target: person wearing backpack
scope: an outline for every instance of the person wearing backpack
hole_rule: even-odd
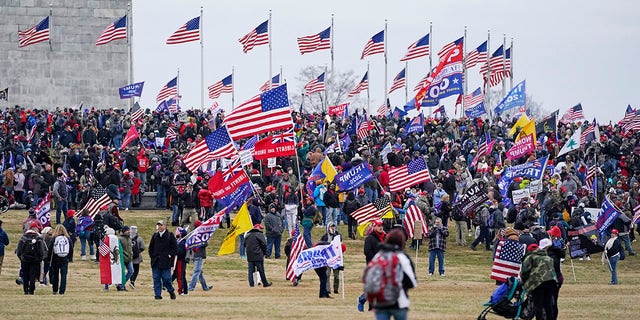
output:
[[[69,258],[70,254],[73,250],[73,244],[66,229],[63,225],[57,225],[54,231],[51,239],[48,245],[49,249],[47,258],[50,262],[50,269],[49,271],[53,294],[64,294],[66,290],[67,277]]]
[[[40,264],[45,255],[45,246],[38,232],[38,225],[34,222],[32,222],[28,229],[24,233],[17,245],[16,253],[21,263],[20,265],[23,276],[23,290],[25,295],[33,295],[35,290],[35,283],[37,275],[40,273]]]
[[[130,226],[130,234],[132,250],[132,258],[133,272],[129,280],[129,285],[132,289],[136,289],[135,282],[138,276],[139,270],[140,265],[143,260],[141,253],[146,249],[146,245],[143,238],[138,235],[138,226]]]
[[[476,246],[481,242],[485,241],[485,247],[487,251],[491,251],[491,239],[490,230],[487,224],[490,216],[490,212],[487,204],[483,204],[477,208],[475,214],[473,223],[480,228],[480,234],[473,242],[470,247],[473,251],[477,251]]]
[[[76,239],[77,241],[76,226],[76,222],[74,218],[75,214],[75,210],[67,210],[65,220],[62,224],[68,232],[69,238],[72,244],[72,247],[75,247]],[[69,262],[73,262],[73,251],[70,251],[68,258]]]
[[[95,254],[91,236],[93,232],[93,228],[94,222],[87,210],[83,209],[76,225],[76,233],[80,239],[81,249],[81,260],[84,261],[86,260],[86,248],[88,242],[89,248],[90,260],[95,260]]]
[[[55,201],[56,213],[56,224],[61,224],[61,215],[64,211],[65,214],[68,210],[68,204],[67,200],[68,196],[68,191],[67,186],[64,180],[62,172],[57,172],[57,180],[54,182],[51,194],[52,197]]]
[[[379,250],[379,248],[384,239],[386,235],[383,228],[383,222],[380,218],[371,222],[371,230],[365,239],[364,245],[363,249],[367,266]],[[360,312],[364,312],[364,304],[367,300],[365,292],[358,299],[357,307]],[[373,308],[369,304],[369,309]]]
[[[375,309],[376,319],[407,319],[410,302],[409,298],[407,294],[408,290],[417,286],[417,282],[414,265],[410,258],[404,251],[404,246],[406,242],[404,231],[398,228],[390,230],[385,239],[378,252],[368,264],[363,277],[364,286],[367,299],[371,307]]]

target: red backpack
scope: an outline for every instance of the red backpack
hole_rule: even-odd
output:
[[[403,290],[402,283],[404,275],[399,259],[398,254],[392,251],[379,251],[368,264],[364,272],[363,278],[364,288],[364,292],[369,303],[373,308],[388,307],[395,306],[400,295],[400,291]]]

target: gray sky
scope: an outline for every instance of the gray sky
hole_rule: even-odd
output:
[[[435,54],[443,45],[462,36],[467,25],[467,52],[487,39],[487,31],[491,30],[490,52],[501,45],[506,34],[508,44],[514,38],[513,60],[514,84],[527,79],[527,92],[549,112],[559,107],[561,113],[581,101],[587,120],[596,117],[601,123],[621,119],[627,104],[640,108],[640,90],[636,89],[640,81],[640,40],[640,3],[630,0],[605,2],[601,1],[388,1],[245,1],[146,0],[133,2],[134,81],[146,81],[141,102],[146,108],[156,108],[155,97],[162,86],[180,71],[180,90],[183,107],[200,107],[200,44],[196,42],[166,46],[165,40],[185,22],[200,14],[200,6],[204,6],[204,54],[205,88],[231,73],[231,67],[235,67],[235,106],[257,94],[259,86],[269,77],[269,46],[258,46],[245,55],[238,39],[268,18],[268,11],[272,10],[273,75],[277,74],[282,66],[284,78],[289,82],[289,96],[299,95],[304,84],[295,80],[299,70],[309,65],[330,65],[329,49],[300,56],[295,38],[320,32],[330,25],[331,14],[335,14],[334,27],[335,68],[340,71],[353,70],[360,79],[370,62],[371,110],[375,111],[384,98],[384,55],[376,55],[360,60],[361,52],[370,37],[384,28],[384,20],[388,20],[387,46],[388,56],[388,85],[405,64],[400,60],[409,45],[429,32],[429,22],[433,23],[431,47]],[[411,90],[426,73],[429,66],[428,57],[409,61],[408,85]],[[469,92],[482,85],[477,66],[469,70]],[[390,95],[391,106],[404,105],[404,90],[397,90]],[[223,94],[217,101],[228,111],[231,107],[231,94]],[[452,117],[455,96],[441,100]],[[214,102],[205,96],[205,108]]]

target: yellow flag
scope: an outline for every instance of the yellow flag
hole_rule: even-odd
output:
[[[531,134],[533,138],[533,141],[534,145],[536,140],[537,142],[536,135],[536,130],[535,119],[531,119],[528,123],[523,126],[518,136],[515,140],[516,142],[525,137]]]
[[[235,253],[236,241],[237,236],[242,234],[252,229],[253,226],[246,202],[240,209],[237,213],[232,223],[232,226],[228,230],[226,235],[222,243],[218,253],[218,256]]]
[[[383,219],[392,219],[394,218],[394,214],[393,210],[392,210],[389,208],[387,208],[387,210],[385,214],[380,218]]]
[[[527,116],[526,114],[522,114],[520,117],[511,129],[509,130],[508,135],[509,136],[513,136],[519,127],[520,128],[521,128],[525,126],[530,120]]]
[[[371,223],[370,221],[368,222],[363,223],[359,225],[358,225],[357,229],[360,236],[364,236],[365,235],[365,231],[367,230]]]
[[[322,173],[325,175],[324,181],[333,181],[335,176],[336,174],[337,176],[337,171],[329,159],[326,155],[325,158],[322,163],[321,168]]]

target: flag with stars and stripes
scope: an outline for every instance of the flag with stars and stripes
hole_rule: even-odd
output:
[[[484,95],[483,95],[481,87],[479,87],[471,93],[464,96],[464,105],[465,109],[473,107],[483,102],[484,100]]]
[[[243,52],[246,53],[251,50],[256,46],[262,45],[269,44],[269,31],[268,33],[269,25],[269,20],[267,20],[262,23],[252,30],[247,34],[238,40],[243,46]]]
[[[183,25],[177,30],[167,39],[166,44],[179,44],[194,41],[200,40],[200,18],[199,16],[190,20]]]
[[[431,178],[425,159],[421,157],[399,167],[393,167],[389,169],[389,184],[391,192],[401,191],[414,185],[431,180]]]
[[[421,228],[422,234],[425,235],[428,233],[428,225],[421,210],[416,205],[412,199],[407,208],[405,216],[403,221],[403,225],[408,234],[408,238],[411,239],[414,237],[414,226],[416,221],[422,221]]]
[[[177,83],[178,79],[179,78],[175,77],[162,87],[156,98],[156,101],[159,102],[163,101],[170,97],[177,95],[178,93]]]
[[[391,93],[396,90],[405,87],[406,83],[405,73],[405,69],[403,68],[396,76],[393,80],[393,82],[390,89],[389,88],[389,93]]]
[[[348,93],[348,97],[351,97],[359,94],[363,91],[368,90],[368,72],[366,72],[361,81]]]
[[[430,36],[431,35],[427,34],[409,46],[406,55],[399,61],[406,61],[421,57],[428,56],[430,53]]]
[[[464,37],[461,37],[456,40],[447,44],[444,46],[442,48],[438,53],[437,55],[441,58],[445,56],[448,51],[461,44],[464,42]]]
[[[300,53],[303,54],[331,48],[331,26],[323,31],[317,34],[297,38],[297,41]]]
[[[597,169],[595,164],[587,168],[587,172],[585,182],[586,186],[588,187],[591,192],[595,190],[594,186],[596,182],[596,177]],[[593,195],[597,195],[596,191]]]
[[[385,117],[389,115],[391,111],[391,107],[389,99],[387,98],[385,102],[379,107],[377,111],[377,115],[380,117]]]
[[[132,123],[136,121],[140,118],[141,118],[144,113],[144,111],[140,106],[138,102],[135,102],[134,105],[130,111],[131,117],[131,121]]]
[[[27,142],[30,143],[31,141],[35,136],[36,130],[37,130],[37,126],[35,123],[31,128],[29,132],[29,134],[27,138]]]
[[[525,245],[515,240],[507,239],[499,242],[495,253],[494,260],[491,272],[491,279],[501,282],[506,282],[507,278],[512,277],[519,277],[522,261],[526,250]]]
[[[482,44],[472,51],[467,54],[466,61],[465,61],[467,69],[475,66],[478,64],[482,64],[486,63],[487,57],[487,41],[484,41]]]
[[[291,128],[293,124],[289,107],[289,101],[287,91],[287,83],[256,96],[235,108],[225,117],[224,121],[233,140],[237,140],[243,138],[271,131],[282,130]]]
[[[208,87],[208,94],[209,98],[213,99],[217,99],[222,93],[232,93],[233,91],[233,75],[230,75]]]
[[[272,77],[271,82],[271,86],[268,85],[270,85],[268,80],[262,85],[260,86],[259,91],[261,92],[265,92],[271,89],[275,88],[280,85],[280,74],[277,75]]]
[[[352,213],[352,217],[357,221],[358,225],[361,225],[365,223],[370,222],[374,220],[379,219],[384,216],[387,212],[391,210],[391,204],[390,199],[386,196],[379,198],[373,202],[366,205],[360,208]]]
[[[357,137],[362,140],[363,140],[372,135],[372,127],[367,120],[363,120],[365,121],[360,122],[358,126],[357,133]]]
[[[381,53],[384,53],[385,49],[385,39],[384,30],[383,30],[373,36],[369,39],[362,52],[361,59],[363,59],[368,56]]]
[[[89,216],[93,219],[99,212],[101,207],[106,206],[111,203],[111,200],[106,192],[100,198],[96,199],[90,197],[88,201],[85,205],[82,210],[76,211],[76,217],[80,216],[81,212],[85,210],[87,211]]]
[[[492,141],[489,132],[485,132],[485,139],[478,145],[478,149],[476,155],[473,159],[470,165],[471,167],[475,167],[482,156],[489,155],[491,154],[492,148],[495,141]]]
[[[569,123],[584,119],[583,109],[580,102],[578,104],[574,106],[567,110],[567,111],[562,117],[559,121],[559,122],[564,123]]]
[[[123,39],[127,38],[127,15],[117,20],[108,26],[99,37],[97,40],[96,45],[103,45],[115,40]]]
[[[308,95],[325,91],[325,74],[324,72],[309,82],[304,86],[306,96],[307,95]]]
[[[291,250],[289,262],[287,263],[286,270],[285,275],[286,273],[286,279],[290,280],[294,282],[296,278],[293,266],[295,263],[300,253],[307,248],[306,244],[303,237],[302,233],[300,232],[298,223],[296,223],[294,229],[292,236],[293,239],[291,245]]]
[[[235,158],[238,154],[229,135],[226,126],[222,126],[210,134],[204,139],[197,142],[195,146],[186,154],[183,160],[184,164],[191,172],[196,173],[199,167],[204,163],[221,158]]]
[[[18,31],[18,35],[19,47],[20,48],[33,44],[41,42],[50,40],[50,34],[49,15],[41,21],[41,22],[25,31]]]
[[[490,86],[495,86],[499,84],[505,77],[509,77],[511,73],[511,63],[510,54],[511,48],[504,50],[504,46],[502,44],[491,56],[488,62],[482,65],[480,69],[480,72],[485,80],[490,82]],[[490,68],[490,79],[486,79]]]

